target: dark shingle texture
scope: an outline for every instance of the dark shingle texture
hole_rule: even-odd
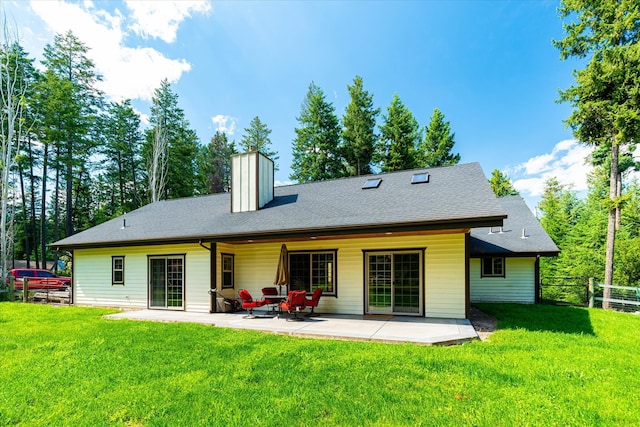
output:
[[[508,196],[497,199],[508,216],[503,225],[501,233],[498,227],[489,228],[485,227],[475,228],[471,231],[471,256],[496,255],[512,255],[516,256],[533,255],[558,255],[559,249],[548,235],[520,196]],[[523,230],[526,238],[522,238]]]
[[[376,175],[383,180],[379,188],[361,189],[368,177],[357,177],[278,187],[274,191],[274,200],[259,211],[238,213],[230,213],[230,194],[221,194],[157,202],[57,242],[54,246],[73,247],[172,241],[188,241],[242,238],[248,239],[297,233],[335,232],[341,230],[355,232],[399,225],[428,228],[452,228],[480,222],[487,224],[505,217],[504,211],[494,196],[479,163],[428,169],[430,176],[429,183],[410,184],[412,175],[423,170],[406,171]]]

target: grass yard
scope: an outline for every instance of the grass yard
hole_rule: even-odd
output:
[[[497,317],[499,330],[487,341],[449,347],[338,341],[294,337],[189,324],[105,320],[102,316],[111,310],[12,303],[0,303],[0,425],[141,426],[364,425],[387,426],[393,425],[518,426],[558,425],[563,426],[608,425],[640,426],[640,316],[570,307],[504,305],[480,305],[481,309]]]

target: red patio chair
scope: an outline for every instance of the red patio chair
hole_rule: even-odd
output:
[[[295,315],[286,320],[305,320],[299,317],[298,318],[298,313],[305,309],[306,291],[290,291],[287,299],[279,304],[279,307],[283,310],[287,311],[289,314],[293,313]]]
[[[318,314],[314,312],[315,307],[317,307],[321,296],[323,291],[322,288],[316,288],[316,289],[313,293],[310,299],[308,297],[305,301],[305,305],[308,307],[311,307],[311,312],[307,315],[308,317],[317,316]]]
[[[242,316],[245,318],[254,318],[253,309],[255,308],[264,306],[266,303],[264,299],[260,300],[253,300],[251,294],[246,290],[243,289],[239,291],[239,295],[242,301],[242,308],[247,309],[250,313],[246,316]]]

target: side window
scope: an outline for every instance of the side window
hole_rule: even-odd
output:
[[[482,258],[481,265],[481,277],[505,277],[505,258]]]
[[[112,256],[112,285],[124,285],[124,256]]]
[[[230,254],[221,254],[222,268],[222,289],[229,288],[234,288],[234,255]]]
[[[54,277],[53,273],[52,273],[48,271],[38,271],[37,274],[38,272],[37,276],[40,277],[49,278]]]
[[[29,278],[35,277],[35,272],[32,270],[20,270],[18,273],[20,278],[21,277],[31,277]]]

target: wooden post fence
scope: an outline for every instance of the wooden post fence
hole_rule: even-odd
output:
[[[29,279],[26,277],[24,277],[23,280],[23,302],[26,303],[28,302],[28,283]]]

